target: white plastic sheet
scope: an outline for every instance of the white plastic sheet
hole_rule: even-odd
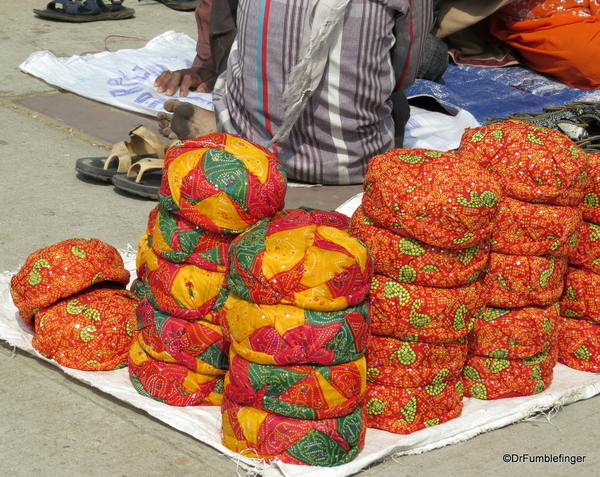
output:
[[[184,34],[169,31],[148,42],[142,49],[124,49],[113,52],[103,52],[81,56],[57,57],[48,51],[35,52],[19,66],[21,70],[40,78],[51,84],[79,95],[124,109],[153,116],[159,111],[163,111],[163,103],[171,97],[157,92],[153,85],[154,80],[163,70],[176,70],[190,67],[196,54],[196,41]],[[208,110],[213,110],[211,94],[192,92],[184,99]]]

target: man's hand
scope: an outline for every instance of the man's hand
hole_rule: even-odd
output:
[[[162,72],[155,81],[154,85],[159,93],[163,93],[169,96],[173,96],[179,88],[179,97],[186,97],[191,89],[200,92],[207,92],[211,91],[214,83],[213,76],[209,78],[203,79],[199,69],[183,69],[172,72],[168,70]]]

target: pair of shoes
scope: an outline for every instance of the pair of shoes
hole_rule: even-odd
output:
[[[85,176],[104,181],[111,181],[115,187],[129,193],[157,200],[164,164],[165,155],[168,146],[156,135],[143,126],[138,126],[129,133],[129,140],[115,144],[112,149],[112,154],[108,157],[93,157],[81,158],[76,161],[75,167],[76,171]]]
[[[54,0],[48,3],[45,10],[37,9],[33,9],[33,12],[40,17],[63,21],[74,22],[83,22],[124,19],[132,17],[136,11],[133,8],[122,7],[122,0],[110,0],[110,2],[102,0]]]

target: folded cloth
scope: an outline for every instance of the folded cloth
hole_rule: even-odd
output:
[[[384,275],[403,283],[432,287],[454,287],[468,284],[475,280],[482,272],[489,259],[490,248],[488,240],[464,249],[447,249],[428,244],[413,238],[402,236],[374,224],[372,220],[364,212],[363,207],[359,206],[352,217],[350,231],[351,235],[365,243],[373,255],[375,273]]]
[[[277,366],[252,363],[233,352],[230,355],[230,366],[225,378],[224,393],[227,399],[239,405],[248,406],[284,416],[300,419],[322,419],[342,417],[350,413],[360,406],[366,389],[366,361],[364,356],[354,361],[328,366],[312,364]]]
[[[498,182],[466,153],[441,152],[422,149],[395,149],[370,159],[363,187],[365,191],[362,201],[363,212],[376,224],[399,235],[414,238],[423,242],[443,248],[462,249],[478,244],[489,237],[494,227],[501,196],[501,188]]]
[[[408,434],[419,430],[446,422],[460,415],[463,407],[463,387],[460,377],[451,382],[439,381],[423,387],[409,388],[372,384],[368,383],[365,399],[365,423],[367,427],[376,428],[399,434]]]
[[[45,357],[53,359],[62,366],[89,371],[107,371],[127,366],[127,357],[136,325],[136,307],[138,303],[137,297],[123,288],[107,283],[102,283],[61,299],[35,314],[35,333],[32,339],[32,346]]]
[[[222,442],[225,447],[246,457],[263,459],[268,463],[275,461],[292,464],[330,467],[347,463],[354,459],[364,444],[366,429],[363,424],[362,407],[357,408],[349,414],[343,417],[326,419],[294,419],[247,406],[240,406],[223,397],[222,409]]]
[[[526,358],[547,351],[556,344],[558,333],[559,308],[558,302],[546,307],[535,307],[531,306],[515,309],[487,307],[483,313],[474,318],[472,327],[469,333],[469,349],[471,354],[476,356],[507,359],[513,359]]]
[[[230,272],[227,277],[227,284],[232,292],[244,299],[262,304],[291,304],[302,308],[323,311],[340,310],[359,303],[365,299],[373,272],[373,260],[366,247],[346,232],[337,228],[318,224],[311,220],[295,222],[291,217],[309,215],[305,210],[271,220],[265,220],[235,239],[230,249]]]
[[[585,195],[583,201],[580,205],[583,213],[583,220],[597,224],[600,224],[600,153],[588,153],[590,184],[589,192]]]
[[[369,298],[369,304],[371,324],[371,332],[376,335],[393,337],[406,340],[439,344],[450,343],[466,338],[469,324],[473,318],[485,305],[485,296],[481,281],[463,287],[447,288],[438,288],[404,284],[400,283],[381,275],[375,275],[372,281]]]
[[[466,339],[461,342],[438,344],[404,341],[396,338],[379,336],[374,335],[369,342],[367,354],[367,378],[369,383],[401,387],[421,387],[434,383],[449,382],[458,378],[467,359],[468,347]]]
[[[272,218],[278,220],[278,227],[283,228],[313,225],[333,227],[344,231],[348,231],[350,224],[350,218],[346,215],[336,211],[324,211],[307,207],[300,207],[296,209],[284,209],[276,213]]]
[[[505,195],[525,202],[545,203],[566,206],[578,206],[589,189],[588,159],[586,153],[561,132],[522,121],[510,120],[488,126],[467,129],[463,135],[459,149],[461,153],[469,155],[494,176],[502,185]]]
[[[600,324],[582,319],[575,319],[560,317],[560,334],[558,342],[558,361],[569,367],[583,371],[596,373],[600,372]]]
[[[220,405],[222,401],[223,381],[225,370],[214,369],[212,374],[196,372],[183,365],[176,362],[165,353],[151,355],[152,349],[145,343],[141,333],[137,333],[129,351],[128,362],[130,379],[137,392],[145,396],[173,406]]]
[[[106,281],[120,283],[125,287],[129,283],[130,273],[124,267],[123,260],[117,249],[97,239],[87,239],[73,238],[45,247],[30,254],[21,268],[11,279],[10,291],[14,304],[19,311],[19,316],[23,323],[33,330],[34,326],[34,315],[41,309],[56,303],[59,299],[68,297],[97,283]]]
[[[195,265],[206,270],[221,272],[227,272],[229,266],[228,255],[229,246],[235,235],[230,234],[223,234],[204,229],[169,211],[159,206],[151,211],[148,223],[148,228],[151,235],[151,247],[155,254],[166,260],[177,263],[187,263]]]
[[[168,210],[201,227],[220,233],[239,233],[263,218],[270,217],[283,208],[286,189],[286,175],[276,156],[263,147],[251,143],[239,137],[222,133],[215,133],[195,139],[179,142],[168,149],[166,156],[162,182],[159,191],[159,203]]]
[[[558,206],[547,204],[530,203],[506,197],[502,201],[496,225],[491,237],[492,251],[504,254],[517,255],[552,255],[560,257],[571,255],[575,249],[578,231],[582,220],[581,210],[576,207]]]
[[[147,276],[148,296],[153,306],[167,314],[186,319],[197,319],[201,318],[215,322],[219,321],[217,312],[227,295],[225,273],[207,270],[192,264],[176,263],[157,257],[152,257],[149,261]],[[152,256],[153,252],[148,250],[147,255]]]
[[[583,221],[578,232],[578,239],[576,247],[569,259],[569,263],[585,270],[598,274],[600,274],[600,225],[589,222]]]
[[[558,345],[543,352],[527,358],[515,359],[507,359],[470,356],[463,370],[463,382],[465,389],[465,396],[486,400],[533,395],[541,392],[549,386],[553,377],[553,369],[557,362],[558,356]]]
[[[184,365],[193,371],[206,374],[215,374],[215,369],[226,370],[228,366],[228,343],[224,341],[220,326],[203,319],[187,320],[171,316],[154,309],[147,297],[141,301],[137,309],[139,329],[143,338],[143,346],[147,345],[149,354],[156,357],[169,356],[165,360]]]
[[[521,256],[501,254],[492,252],[487,272],[484,276],[483,281],[487,294],[487,304],[494,307],[517,308],[527,306],[547,306],[559,300],[564,287],[564,280],[568,266],[567,257],[541,256]]]
[[[566,318],[579,318],[600,324],[600,275],[590,271],[569,266],[566,278],[564,291],[560,299],[560,315]]]
[[[223,308],[221,323],[225,338],[231,342],[232,349],[245,359],[258,364],[279,365],[313,363],[323,365],[332,365],[355,360],[364,355],[369,337],[369,320],[366,302],[336,311],[317,311],[304,309],[291,305],[261,305],[241,299],[234,294],[230,294]]]
[[[131,291],[135,293],[140,298],[144,298],[150,294],[150,290],[148,284],[148,267],[155,269],[157,268],[157,256],[153,251],[151,245],[151,235],[147,232],[141,238],[137,245],[136,264],[136,277],[130,287]]]

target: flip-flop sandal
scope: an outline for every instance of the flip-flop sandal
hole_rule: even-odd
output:
[[[111,0],[109,4],[103,0],[54,0],[48,3],[45,10],[37,9],[33,9],[33,12],[40,17],[69,22],[84,22],[108,20],[118,20],[132,17],[136,11],[132,8],[122,7],[122,0]]]
[[[159,159],[141,159],[130,167],[126,174],[113,176],[112,181],[115,187],[128,193],[157,200],[162,177],[162,170],[164,166],[164,161]]]
[[[129,141],[123,141],[114,145],[111,154],[108,158],[102,157],[91,157],[81,158],[76,161],[75,170],[83,175],[99,180],[110,181],[115,174],[126,174],[132,165],[141,159],[146,158],[151,158],[164,159],[167,147],[167,145],[156,135],[143,126],[138,126],[129,133],[130,138]]]
[[[158,0],[159,2],[172,9],[182,11],[189,11],[193,10],[197,7],[201,0]]]

